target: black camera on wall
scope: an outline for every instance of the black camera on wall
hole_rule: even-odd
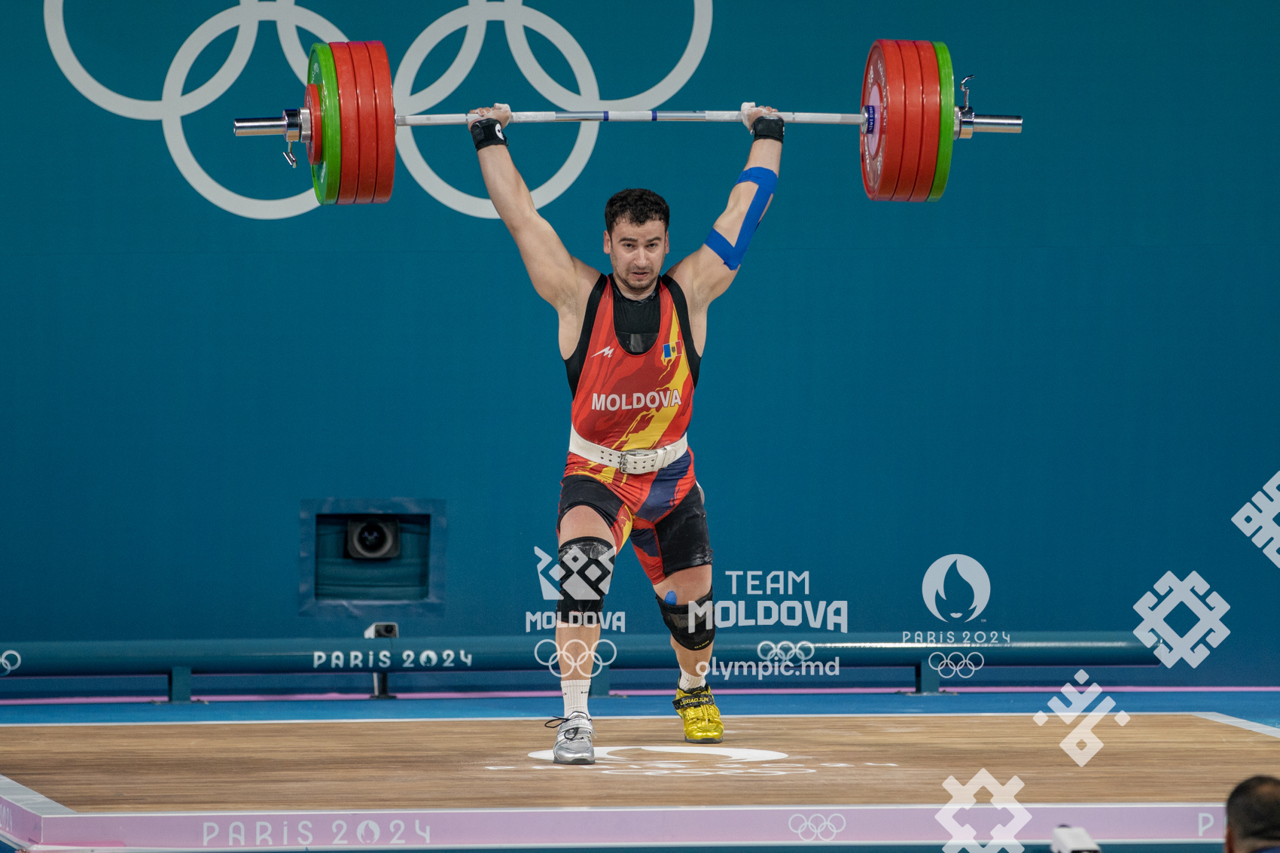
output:
[[[362,516],[348,519],[346,541],[346,556],[358,560],[383,560],[398,557],[401,551],[400,526],[397,518],[382,516]]]
[[[327,498],[302,502],[301,522],[302,526],[300,588],[303,613],[320,606],[341,608],[350,615],[360,602],[439,607],[443,584],[445,525],[443,501],[420,499],[347,499]],[[391,612],[369,611],[370,619],[387,617]]]

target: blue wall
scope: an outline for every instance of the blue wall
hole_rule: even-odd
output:
[[[1025,133],[958,142],[947,196],[931,205],[869,203],[861,190],[855,133],[844,128],[792,127],[775,203],[732,290],[713,307],[692,438],[710,513],[718,595],[730,598],[727,571],[811,570],[811,600],[848,600],[851,631],[947,630],[921,600],[923,572],[943,554],[969,554],[990,574],[991,602],[970,630],[1133,630],[1134,604],[1164,574],[1197,572],[1230,604],[1228,637],[1197,670],[1181,662],[1167,675],[1187,683],[1277,683],[1280,571],[1230,520],[1280,467],[1278,217],[1270,161],[1280,123],[1273,105],[1277,4],[854,4],[718,1],[704,57],[666,108],[731,109],[745,98],[793,109],[854,110],[868,44],[878,36],[946,40],[959,73],[971,73],[978,111],[1024,114]],[[503,226],[446,208],[400,165],[392,203],[258,221],[206,201],[176,168],[160,122],[115,115],[77,92],[53,58],[40,2],[5,5],[3,162],[7,163],[0,243],[0,519],[0,640],[350,635],[366,621],[299,613],[299,506],[304,499],[412,496],[446,501],[448,536],[446,605],[432,612],[386,611],[407,634],[524,633],[526,612],[541,609],[533,547],[551,550],[569,402],[551,309],[536,297]],[[738,126],[605,126],[581,175],[543,210],[574,254],[599,266],[602,202],[622,186],[649,185],[671,201],[673,261],[699,245],[747,155],[748,135]],[[192,155],[213,179],[245,197],[282,198],[307,190],[308,176],[282,164],[276,141],[233,139],[229,119],[298,105],[301,90],[267,21],[244,70],[222,96],[181,120]],[[136,99],[156,99],[179,46],[227,3],[65,2],[65,33],[81,64],[105,87]],[[602,98],[626,98],[660,82],[683,54],[694,17],[692,0],[618,4],[530,1],[573,35],[591,61]],[[460,3],[305,3],[352,38],[382,38],[395,71],[414,37]],[[553,108],[522,75],[495,21],[471,74],[431,111],[453,112],[503,99],[522,109]],[[566,162],[575,127],[513,127],[511,150],[531,185],[541,184]],[[417,130],[417,143],[434,170],[466,193],[484,192],[464,130]],[[642,576],[629,556],[608,608],[626,610],[628,631],[662,630]],[[185,90],[194,90],[224,63],[235,34],[224,32],[197,58]],[[563,86],[575,87],[569,65],[545,37],[529,35],[534,54]],[[415,90],[443,74],[464,39],[455,31],[425,61]]]

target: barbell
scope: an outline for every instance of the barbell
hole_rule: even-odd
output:
[[[969,105],[968,76],[961,81],[964,105],[955,104],[955,83],[949,50],[943,42],[879,39],[870,48],[862,85],[862,109],[855,113],[779,112],[787,124],[857,125],[862,129],[860,149],[863,186],[872,200],[935,201],[942,196],[949,178],[953,140],[970,138],[976,132],[1021,133],[1021,116],[977,115]],[[292,142],[304,144],[316,195],[320,204],[383,203],[389,200],[394,185],[396,128],[466,124],[467,114],[396,115],[393,102],[391,71],[386,51],[381,41],[316,43],[310,49],[303,106],[272,118],[234,119],[235,136],[283,135],[286,141],[285,159],[296,167]],[[696,121],[741,122],[742,111],[605,111],[512,112],[512,123]]]

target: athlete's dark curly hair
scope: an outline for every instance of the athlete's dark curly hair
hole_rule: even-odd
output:
[[[604,215],[606,230],[612,233],[615,223],[620,219],[626,219],[637,225],[641,225],[653,219],[661,220],[665,227],[669,228],[669,206],[661,196],[651,190],[638,188],[627,188],[613,195],[606,204]]]

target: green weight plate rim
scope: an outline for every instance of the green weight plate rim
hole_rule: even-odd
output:
[[[943,42],[933,42],[939,68],[940,100],[940,119],[938,152],[933,183],[927,201],[933,202],[941,198],[945,190],[948,179],[952,153],[954,126],[955,87],[953,70],[948,48]]]
[[[320,204],[335,204],[337,200],[341,168],[341,119],[338,100],[338,89],[332,52],[328,44],[314,43],[310,50],[308,65],[308,83],[317,84],[320,93],[322,116],[322,162],[311,167],[314,191]]]

